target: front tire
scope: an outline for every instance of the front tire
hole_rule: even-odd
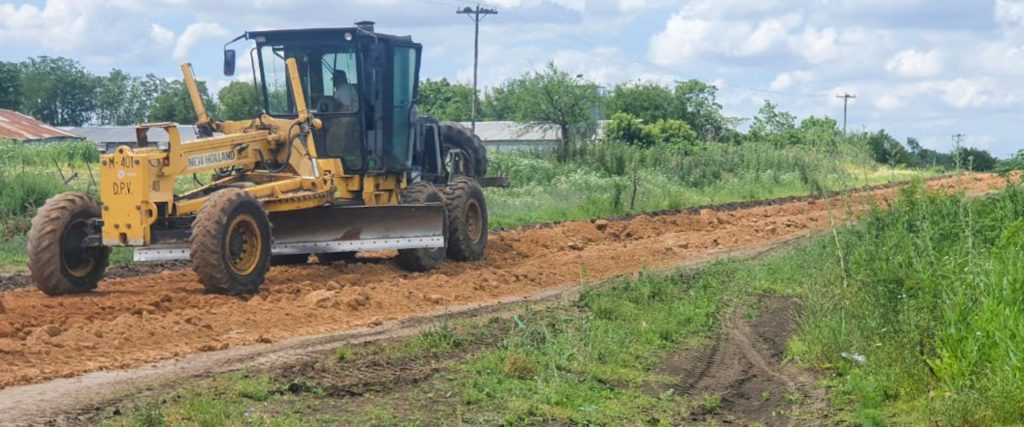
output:
[[[445,201],[448,218],[448,243],[447,254],[449,258],[458,261],[476,261],[484,258],[488,237],[488,214],[484,196],[482,189],[474,179],[467,177],[455,177],[445,190]]]
[[[270,223],[266,212],[253,196],[241,189],[227,188],[214,193],[201,207],[193,223],[193,231],[190,239],[192,268],[208,292],[217,294],[244,295],[256,293],[264,281],[270,265],[272,240]]]
[[[103,277],[109,262],[111,247],[83,247],[82,242],[89,233],[89,221],[102,217],[98,203],[86,195],[78,193],[65,193],[49,199],[33,218],[26,250],[28,257],[31,276],[38,289],[50,296],[85,293],[92,291]]]
[[[424,248],[400,250],[396,261],[399,266],[407,270],[418,272],[423,272],[431,270],[437,267],[444,261],[446,252],[445,247],[439,248]],[[401,197],[401,204],[443,203],[443,197],[433,184],[421,181],[411,184],[403,193]]]

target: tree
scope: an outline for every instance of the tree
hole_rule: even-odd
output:
[[[989,152],[981,149],[967,147],[963,147],[953,153],[954,156],[958,157],[962,168],[980,172],[994,171],[997,161]]]
[[[874,133],[867,134],[864,136],[875,160],[879,163],[895,166],[899,164],[904,165],[910,164],[910,153],[903,145],[884,130],[880,130]]]
[[[800,140],[804,145],[813,146],[819,146],[836,147],[843,136],[842,132],[838,125],[838,122],[833,118],[811,116],[801,121],[798,131]]]
[[[21,77],[22,71],[19,64],[10,62],[0,62],[0,108],[8,109],[16,111],[20,109],[21,99]]]
[[[186,85],[180,80],[165,81],[155,99],[149,114],[149,120],[155,122],[172,122],[182,124],[196,123],[197,119]],[[210,97],[205,82],[197,81],[201,97],[209,113],[216,116],[215,105]]]
[[[614,113],[627,113],[646,123],[651,124],[661,120],[673,118],[678,119],[683,118],[673,116],[671,109],[666,107],[673,104],[673,92],[668,88],[657,84],[637,82],[630,84],[620,84],[613,89],[607,101],[608,110],[614,117]]]
[[[672,102],[670,106],[672,112],[671,117],[682,120],[688,124],[698,135],[701,140],[719,142],[723,140],[729,132],[728,120],[722,113],[722,106],[716,101],[718,87],[694,79],[683,82],[678,82],[674,89]]]
[[[561,132],[558,154],[559,160],[566,160],[573,143],[592,134],[596,129],[596,120],[594,112],[601,104],[601,97],[595,84],[583,81],[556,67],[552,62],[542,71],[530,72],[503,84],[500,90],[501,101],[510,112],[515,121],[534,127],[557,127]]]
[[[149,79],[155,78],[149,75],[145,79],[127,74],[120,70],[114,69],[106,76],[99,77],[95,99],[96,104],[95,117],[97,122],[102,125],[128,126],[146,122],[154,99],[159,92],[151,89]]]
[[[917,139],[909,136],[906,144],[909,149],[910,155],[910,165],[916,167],[936,167],[949,168],[954,167],[952,156],[949,154],[942,153],[923,147]]]
[[[260,116],[263,110],[256,87],[252,83],[241,81],[233,81],[218,92],[219,108],[219,114],[218,119],[225,120],[242,120],[255,118]]]
[[[515,121],[515,107],[511,99],[506,95],[507,91],[505,87],[499,86],[491,89],[484,94],[481,104],[482,115],[477,116],[487,120],[506,121]]]
[[[469,121],[472,117],[472,108],[473,90],[471,86],[459,83],[451,83],[445,78],[438,80],[427,79],[420,83],[417,105],[421,113],[429,114],[440,121]],[[478,117],[484,116],[478,109]]]
[[[86,123],[95,107],[94,98],[98,81],[76,61],[59,57],[55,58],[43,56],[31,59],[22,65],[21,86],[22,90],[21,109],[26,113],[47,123],[58,126],[80,126]]]
[[[775,104],[765,99],[763,106],[759,110],[758,114],[754,118],[749,133],[754,140],[763,141],[768,141],[777,146],[786,146],[795,144],[800,142],[800,136],[796,131],[796,118],[793,114],[779,110]]]
[[[669,119],[667,120],[660,120],[648,126],[654,136],[656,143],[674,145],[691,145],[698,140],[698,134],[685,122],[680,120]]]
[[[1024,171],[1024,149],[1017,151],[1014,157],[1003,160],[998,160],[995,170],[996,171],[1002,174],[1007,174],[1014,171]]]

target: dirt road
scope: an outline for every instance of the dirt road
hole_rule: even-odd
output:
[[[325,266],[280,267],[272,270],[261,293],[248,299],[206,295],[189,270],[104,281],[92,295],[50,298],[31,288],[0,293],[0,364],[0,388],[80,375],[89,372],[135,367],[184,355],[382,324],[387,321],[440,312],[452,307],[527,296],[587,280],[597,280],[633,273],[645,267],[656,269],[674,267],[686,261],[762,246],[829,227],[830,214],[840,218],[865,208],[868,197],[883,203],[896,193],[890,189],[860,192],[840,202],[795,200],[728,211],[703,210],[698,213],[677,213],[610,221],[576,222],[501,232],[490,238],[487,260],[473,263],[448,263],[434,273],[418,274],[404,272],[382,260]],[[980,193],[1002,186],[1004,179],[990,175],[978,175],[961,179],[969,192]],[[952,188],[958,179],[952,178],[930,182],[930,188]]]

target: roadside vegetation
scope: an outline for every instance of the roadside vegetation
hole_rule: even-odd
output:
[[[492,153],[492,171],[509,177],[513,184],[510,189],[487,190],[491,226],[502,228],[534,223],[599,218],[642,212],[662,211],[733,202],[819,194],[845,189],[903,181],[940,174],[941,169],[916,169],[880,166],[871,159],[865,147],[854,142],[844,142],[829,148],[798,146],[780,148],[766,143],[748,143],[741,145],[710,143],[695,143],[691,145],[659,144],[648,147],[640,147],[604,139],[575,148],[567,161],[559,162],[553,153],[545,152]]]
[[[702,404],[669,391],[674,380],[652,372],[662,355],[679,346],[700,346],[717,326],[716,316],[734,290],[722,285],[735,270],[725,265],[706,268],[703,272],[645,273],[635,280],[620,280],[607,287],[585,291],[571,306],[524,312],[514,317],[458,325],[442,324],[415,337],[381,346],[375,344],[340,348],[326,357],[313,368],[298,369],[302,378],[286,372],[250,372],[220,376],[204,386],[183,390],[159,402],[139,402],[119,416],[105,420],[104,425],[150,426],[184,424],[219,425],[247,424],[264,425],[531,425],[545,421],[574,424],[617,425],[677,423]],[[439,365],[439,374],[425,376],[422,382],[408,382],[408,378],[376,379],[371,387],[347,382],[346,375],[359,376],[345,368],[361,364],[374,367],[375,375],[389,375],[403,363]]]
[[[395,342],[344,346],[301,369],[229,374],[159,399],[133,402],[121,408],[122,414],[103,420],[104,425],[234,424],[277,425],[426,425],[447,424],[500,425],[567,424],[626,425],[674,425],[690,421],[695,414],[713,414],[724,406],[721,395],[690,395],[676,390],[680,379],[666,376],[660,368],[667,354],[705,347],[731,316],[758,317],[757,298],[770,295],[794,297],[802,308],[796,333],[790,338],[784,361],[818,373],[821,387],[829,388],[830,421],[858,425],[1004,425],[1017,423],[1024,414],[1024,374],[1018,353],[1024,346],[1024,323],[1018,309],[1023,302],[1024,186],[1014,181],[1004,191],[981,198],[925,192],[919,184],[909,188],[889,208],[870,211],[862,221],[763,260],[727,260],[697,269],[666,273],[649,273],[587,290],[571,304],[526,311],[515,317],[460,324],[443,323],[419,336]],[[381,381],[354,387],[348,379],[365,368],[380,376],[380,366],[401,366],[401,360],[434,368],[407,381]],[[782,401],[795,407],[804,398],[788,393]]]
[[[791,357],[806,363],[835,370],[839,374],[832,381],[835,403],[847,409],[850,420],[866,425],[910,424],[971,425],[1012,425],[1024,419],[1024,370],[1019,354],[1024,345],[1024,318],[1019,309],[1024,299],[1024,257],[1024,188],[1017,182],[997,194],[977,199],[961,194],[950,196],[923,193],[919,187],[910,188],[887,212],[877,212],[839,234],[837,247],[826,240],[818,243],[820,255],[804,250],[805,257],[819,257],[809,276],[797,283],[806,302],[801,334],[791,344]]]

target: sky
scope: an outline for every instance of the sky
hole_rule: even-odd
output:
[[[830,116],[842,121],[843,101],[835,96],[846,93],[857,95],[849,104],[849,129],[858,130],[884,129],[900,140],[914,136],[927,148],[950,151],[954,134],[965,134],[965,144],[985,149],[1000,157],[1011,156],[1024,146],[1017,127],[1024,119],[1024,0],[488,0],[500,13],[482,21],[480,84],[486,88],[553,62],[559,67],[604,86],[640,80],[664,83],[695,78],[717,84],[720,100],[729,116],[751,117],[767,99],[798,116]],[[472,82],[473,24],[466,16],[456,15],[455,10],[476,3],[453,0],[48,0],[22,1],[0,0],[0,61],[16,61],[37,55],[67,56],[78,60],[93,73],[105,74],[115,67],[131,73],[178,78],[180,62],[191,61],[198,75],[216,90],[231,81],[221,75],[222,45],[247,30],[350,26],[358,20],[376,20],[378,32],[411,36],[424,45],[423,77]],[[248,48],[239,43],[240,63],[235,79],[249,77]]]

